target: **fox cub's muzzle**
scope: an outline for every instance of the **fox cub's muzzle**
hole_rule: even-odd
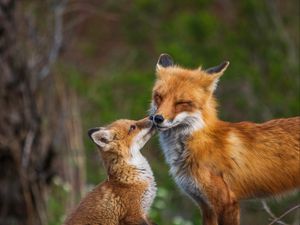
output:
[[[153,126],[153,122],[152,121],[148,121],[150,120],[146,117],[146,118],[140,120],[136,122],[136,126],[141,129],[147,128],[151,128]]]

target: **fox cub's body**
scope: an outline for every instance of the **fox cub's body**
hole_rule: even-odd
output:
[[[147,214],[154,199],[156,191],[156,187],[153,175],[150,167],[146,159],[141,155],[140,150],[153,134],[152,124],[149,120],[145,119],[140,121],[120,120],[105,128],[97,128],[89,130],[89,135],[98,146],[108,175],[108,179],[93,190],[81,201],[79,205],[66,221],[65,225],[144,225],[151,224],[147,218]]]
[[[239,225],[239,200],[250,198],[274,195],[298,188],[300,184],[300,117],[273,120],[260,124],[248,122],[232,123],[220,121],[217,117],[216,104],[213,93],[219,78],[228,66],[228,61],[219,66],[206,70],[197,69],[193,70],[184,69],[174,65],[169,55],[161,55],[157,65],[157,80],[153,90],[153,99],[150,112],[151,118],[160,132],[160,140],[166,160],[170,167],[170,171],[176,182],[201,208],[205,225]]]

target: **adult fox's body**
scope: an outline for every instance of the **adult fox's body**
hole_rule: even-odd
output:
[[[260,124],[248,122],[232,123],[220,121],[217,117],[215,100],[213,94],[217,81],[229,64],[227,62],[217,67],[205,71],[200,69],[189,70],[174,66],[171,58],[167,55],[161,55],[157,67],[158,78],[153,90],[153,99],[151,111],[152,119],[160,132],[160,141],[167,161],[170,166],[170,171],[176,182],[202,209],[203,216],[205,225],[212,225],[223,224],[234,225],[239,224],[239,200],[256,197],[261,197],[279,194],[300,187],[300,117],[273,120]]]
[[[247,122],[235,123],[229,123],[218,121],[215,128],[207,132],[205,130],[192,133],[190,140],[187,143],[188,148],[197,150],[191,154],[191,158],[197,158],[203,165],[207,164],[214,168],[214,173],[219,174],[223,173],[222,176],[224,181],[235,195],[237,199],[241,199],[271,195],[292,189],[300,186],[300,172],[299,149],[300,135],[299,131],[300,121],[300,116],[293,118],[272,120],[268,122],[260,124],[256,124]]]

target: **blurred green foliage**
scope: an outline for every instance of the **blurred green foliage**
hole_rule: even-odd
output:
[[[165,52],[173,56],[175,62],[186,67],[208,67],[216,65],[225,60],[229,60],[231,65],[222,78],[216,94],[220,103],[219,111],[222,119],[233,121],[247,120],[262,121],[277,117],[299,116],[299,1],[290,1],[246,0],[242,1],[198,0],[181,1],[135,0],[105,1],[98,5],[91,2],[98,13],[92,15],[82,24],[71,45],[57,67],[57,73],[65,78],[65,82],[79,95],[84,131],[91,127],[104,125],[120,118],[138,119],[147,115],[151,94],[151,89],[155,79],[155,64],[160,53]],[[156,138],[148,144],[143,152],[151,164],[159,187],[156,199],[150,214],[151,218],[159,224],[168,225],[179,225],[200,224],[200,212],[190,199],[180,193],[170,177],[158,144]],[[87,183],[96,184],[106,178],[93,144],[84,135],[87,165]],[[253,218],[258,219],[256,224],[268,222],[257,202],[251,202],[242,207],[243,224],[253,224]],[[271,205],[276,212],[281,212],[299,196]],[[55,208],[55,204],[50,198],[50,203]],[[54,214],[61,213],[58,209]]]

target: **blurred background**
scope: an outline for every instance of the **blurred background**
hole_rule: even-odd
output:
[[[299,0],[265,0],[211,0],[168,1],[150,0],[23,0],[0,0],[0,188],[0,225],[60,225],[69,210],[90,190],[106,176],[96,149],[86,135],[88,128],[104,125],[120,118],[138,119],[145,116],[150,103],[151,91],[155,78],[155,65],[159,55],[164,52],[172,55],[176,63],[191,68],[201,65],[206,68],[216,65],[226,59],[232,63],[220,82],[216,94],[219,101],[219,115],[221,119],[232,121],[249,120],[259,122],[278,117],[287,117],[299,115],[300,106],[299,79]],[[179,191],[170,177],[156,137],[142,151],[151,164],[158,186],[158,193],[150,214],[151,219],[162,225],[184,225],[201,224],[201,214],[193,202]],[[267,200],[265,205],[260,200],[242,201],[242,225],[265,224],[300,202],[299,192],[284,197]],[[282,219],[289,224],[300,225],[300,211],[295,210]]]

